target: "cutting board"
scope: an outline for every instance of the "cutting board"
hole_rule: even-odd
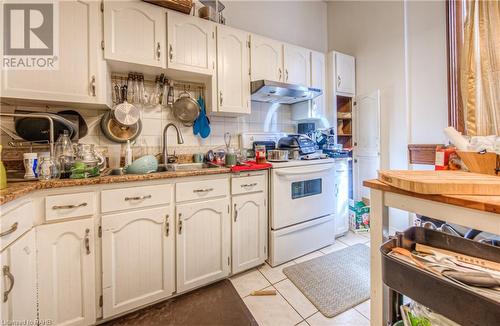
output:
[[[417,171],[397,170],[383,171],[379,171],[378,178],[381,182],[400,189],[421,194],[472,195],[500,195],[500,177],[482,174],[458,171]]]

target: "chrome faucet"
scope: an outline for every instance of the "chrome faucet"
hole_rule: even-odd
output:
[[[176,131],[177,135],[177,143],[179,144],[183,144],[184,142],[182,135],[180,131],[176,125],[172,123],[168,123],[164,128],[163,133],[163,148],[162,152],[163,162],[165,164],[171,163],[175,163],[177,159],[176,160],[175,154],[171,157],[169,157],[167,147],[168,142],[167,131],[169,127],[173,127]]]

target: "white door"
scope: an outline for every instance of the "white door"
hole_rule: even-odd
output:
[[[311,51],[311,80],[310,87],[317,88],[322,90],[323,94],[319,96],[312,100],[312,114],[313,118],[321,118],[325,116],[326,100],[326,72],[325,55],[326,54],[314,51]]]
[[[355,95],[355,61],[354,57],[340,53],[336,53],[335,59],[336,73],[336,90],[347,95]]]
[[[284,82],[292,84],[297,84],[306,86],[310,86],[310,50],[300,47],[288,44],[284,44]]]
[[[230,226],[229,201],[225,199],[221,199],[177,205],[177,291],[182,292],[208,283],[227,276],[230,270]]]
[[[47,225],[37,226],[37,250],[39,313],[40,320],[51,320],[54,325],[87,325],[94,324],[96,319],[95,294],[95,263],[94,240],[94,228],[93,219],[78,220]]]
[[[234,274],[254,267],[263,263],[267,257],[266,239],[267,229],[267,208],[265,204],[265,193],[260,193],[245,195],[233,196],[232,201],[233,206],[232,233],[232,273]]]
[[[242,114],[250,114],[250,73],[249,42],[249,33],[221,25],[217,27],[217,82],[219,94],[218,112]]]
[[[0,95],[5,98],[13,98],[48,101],[83,103],[97,103],[102,104],[106,103],[105,84],[105,63],[102,58],[101,41],[101,29],[102,25],[98,1],[83,1],[60,1],[59,6],[59,52],[57,56],[58,70],[28,70],[6,71],[2,69],[2,83]]]
[[[0,257],[1,267],[1,273],[0,292],[2,296],[0,315],[1,322],[12,321],[33,321],[37,319],[37,313],[36,260],[35,231],[31,230],[3,251]]]
[[[283,43],[270,39],[256,35],[251,35],[251,80],[253,81],[258,80],[283,81],[284,74],[283,69]]]
[[[105,59],[165,68],[166,64],[165,57],[166,49],[165,45],[166,41],[166,11],[160,7],[150,4],[138,1],[104,1],[104,49]]]
[[[353,109],[353,117],[354,121],[353,138],[354,144],[353,153],[354,159],[353,163],[354,181],[354,188],[355,199],[360,200],[364,197],[369,198],[369,190],[362,186],[363,181],[377,177],[377,172],[380,168],[380,91],[375,92],[367,95],[362,95],[355,98]]]
[[[175,265],[174,218],[171,205],[170,206],[102,216],[102,223],[103,234],[102,245],[103,277],[103,316],[106,318],[172,295],[175,290]]]
[[[347,159],[343,160],[337,160],[335,166],[335,195],[336,203],[335,224],[335,236],[339,236],[345,234],[349,229],[349,170],[348,163]]]
[[[168,41],[168,68],[184,71],[193,72],[212,76],[215,72],[216,42],[215,37],[215,24],[209,21],[188,15],[180,14],[169,11],[167,15],[168,27],[167,25]]]

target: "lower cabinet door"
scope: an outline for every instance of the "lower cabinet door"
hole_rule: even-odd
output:
[[[267,210],[265,206],[265,195],[263,192],[254,194],[234,196],[232,200],[233,207],[232,230],[232,272],[237,273],[254,267],[263,263],[267,257],[266,252],[267,214]]]
[[[13,325],[17,322],[26,321],[33,321],[37,319],[36,293],[36,261],[35,238],[35,231],[31,230],[13,243],[4,250],[0,256],[1,268],[0,272],[2,277],[0,284],[0,290],[2,295],[0,315],[0,323],[3,325]]]
[[[230,226],[229,199],[221,199],[177,205],[177,291],[182,292],[208,283],[227,276],[230,270]]]
[[[40,226],[37,228],[38,288],[39,302],[39,320],[51,320],[53,325],[87,325],[94,324],[96,320],[95,293],[95,263],[94,240],[94,228],[93,219],[85,219]]]
[[[175,290],[174,230],[175,229],[171,206],[148,209],[102,216],[102,223],[103,234],[102,241],[103,293],[103,317],[106,318],[155,301],[171,296]]]

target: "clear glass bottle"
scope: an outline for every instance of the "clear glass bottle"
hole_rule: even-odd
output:
[[[66,130],[64,130],[63,134],[60,135],[56,143],[55,152],[55,156],[56,164],[59,164],[61,174],[61,178],[68,178],[71,173],[71,167],[75,160],[75,153],[74,149],[73,144],[69,136],[69,132]]]
[[[38,179],[41,181],[47,181],[53,179],[57,179],[60,177],[60,173],[57,165],[55,161],[49,156],[41,156],[40,161],[39,160],[37,170],[38,168]]]

